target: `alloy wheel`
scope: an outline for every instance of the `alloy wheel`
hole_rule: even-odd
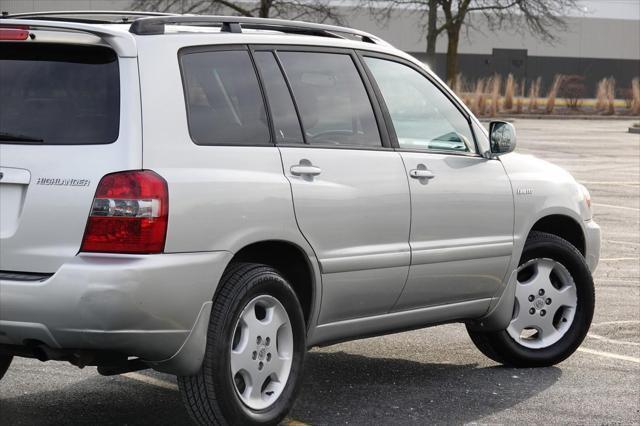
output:
[[[520,266],[517,272],[516,299],[513,316],[507,330],[508,334],[519,344],[530,349],[539,349],[548,347],[559,341],[565,334],[572,324],[577,306],[577,291],[575,283],[569,271],[560,263],[551,259],[543,258],[537,258],[529,261]]]

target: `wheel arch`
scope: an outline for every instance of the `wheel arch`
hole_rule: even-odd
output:
[[[259,263],[271,266],[280,272],[293,288],[301,304],[307,328],[313,323],[319,297],[315,268],[312,260],[302,247],[294,243],[283,240],[265,240],[251,243],[238,250],[230,260],[229,265],[235,262],[244,262]]]
[[[536,219],[525,233],[515,235],[523,237],[516,238],[516,245],[510,268],[504,285],[495,297],[486,315],[479,319],[467,323],[472,330],[480,331],[499,330],[505,327],[510,319],[513,308],[513,299],[515,292],[516,271],[527,239],[533,232],[545,232],[559,237],[567,241],[579,250],[582,255],[586,255],[586,238],[584,230],[578,220],[565,210],[554,210],[546,212]]]
[[[572,217],[564,214],[549,214],[538,219],[533,225],[529,231],[528,235],[535,231],[544,232],[555,235],[567,241],[577,248],[584,257],[586,253],[586,240],[584,232],[581,225]]]

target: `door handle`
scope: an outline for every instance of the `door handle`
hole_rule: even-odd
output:
[[[290,173],[295,176],[315,176],[319,175],[322,171],[321,169],[315,166],[311,165],[304,165],[295,165],[290,167]]]
[[[435,178],[435,174],[431,171],[426,169],[413,169],[409,171],[412,178],[419,179],[430,179]]]

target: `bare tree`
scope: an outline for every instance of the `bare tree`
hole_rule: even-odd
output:
[[[438,0],[428,0],[428,11],[427,34],[426,41],[427,39],[427,47],[426,51],[427,55],[427,62],[433,67],[435,67],[436,55],[436,45],[438,34],[437,29],[438,7]]]
[[[438,36],[443,33],[447,34],[448,41],[447,48],[447,79],[452,80],[458,72],[458,48],[461,30],[464,25],[473,25],[471,18],[483,17],[486,21],[490,30],[495,31],[505,28],[511,28],[521,31],[527,29],[543,40],[550,42],[554,40],[554,29],[562,29],[566,27],[564,17],[569,9],[576,7],[577,0],[390,0],[383,3],[376,0],[369,0],[370,10],[381,19],[391,19],[394,12],[401,11],[408,13],[420,15],[423,20],[426,14],[427,21],[424,26],[427,33],[427,55],[432,62],[435,55],[435,47]]]
[[[133,0],[130,7],[134,10],[177,13],[209,14],[222,13],[231,13],[242,16],[270,18],[282,18],[298,20],[308,20],[321,23],[328,22],[343,24],[343,18],[331,4],[331,0],[258,0],[254,1],[222,0]]]

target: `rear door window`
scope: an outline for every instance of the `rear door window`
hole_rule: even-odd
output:
[[[116,141],[119,133],[120,99],[119,73],[117,55],[107,47],[29,43],[0,43],[0,143],[26,143],[54,145],[106,144]]]
[[[307,143],[312,145],[339,146],[382,147],[380,135],[372,106],[363,82],[350,54],[286,51],[277,53],[282,62],[285,73],[290,83],[301,117]]]
[[[271,143],[268,123],[264,103],[253,64],[247,50],[229,50],[223,51],[185,52],[181,56],[181,61],[187,108],[189,130],[194,143],[201,145],[265,145]]]
[[[303,139],[297,114],[288,87],[279,67],[272,52],[264,51],[255,52],[254,57],[262,78],[272,117],[276,142],[281,144],[294,143],[302,143]]]

